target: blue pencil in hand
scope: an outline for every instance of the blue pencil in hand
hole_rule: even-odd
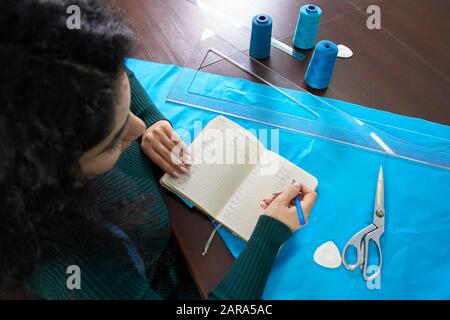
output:
[[[300,224],[301,225],[307,224],[306,223],[303,212],[301,207],[300,200],[300,195],[297,195],[294,199],[294,201],[297,211]],[[293,184],[296,182],[294,178],[292,181],[292,185]]]
[[[304,225],[306,223],[305,220],[301,206],[300,201],[300,195],[297,195],[294,199],[295,204],[297,211],[300,224],[300,225]]]

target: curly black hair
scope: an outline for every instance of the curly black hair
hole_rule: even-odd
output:
[[[112,129],[114,116],[114,108],[118,99],[118,80],[123,67],[123,61],[132,44],[133,34],[118,18],[99,1],[91,0],[68,1],[64,0],[1,0],[0,5],[0,273],[0,295],[6,295],[19,286],[33,270],[34,266],[48,258],[51,252],[67,253],[85,247],[111,246],[111,235],[105,232],[104,224],[111,221],[111,214],[107,219],[98,209],[87,179],[72,173],[77,170],[79,157],[107,136]],[[75,3],[81,10],[81,28],[72,30],[67,27],[67,8]]]

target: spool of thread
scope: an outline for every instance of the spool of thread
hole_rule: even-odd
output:
[[[309,49],[313,48],[316,40],[320,19],[322,12],[321,8],[315,5],[311,4],[306,4],[308,5],[303,5],[300,9],[296,28],[293,39],[294,46],[295,46],[301,49]]]
[[[259,14],[254,16],[252,20],[252,24],[250,44],[250,54],[253,58],[258,59],[265,59],[269,57],[271,48],[272,26],[272,19],[269,15]]]
[[[324,89],[328,87],[331,81],[338,52],[336,44],[328,40],[323,40],[318,42],[315,48],[311,59],[306,72],[305,77],[305,82],[311,87],[315,89]]]

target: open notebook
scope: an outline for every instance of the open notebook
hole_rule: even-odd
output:
[[[188,200],[202,211],[245,240],[249,239],[260,215],[263,211],[259,205],[263,199],[271,196],[274,191],[284,190],[294,179],[313,189],[317,188],[318,180],[313,176],[277,154],[265,148],[253,134],[223,116],[219,116],[210,121],[189,147],[193,160],[193,165],[189,174],[179,178],[173,178],[166,173],[159,181],[164,187]]]

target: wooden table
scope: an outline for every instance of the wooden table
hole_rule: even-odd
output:
[[[446,124],[450,124],[450,43],[448,35],[450,28],[450,1],[440,0],[320,0],[309,1],[298,0],[203,0],[224,14],[248,23],[256,13],[267,13],[274,19],[272,36],[292,46],[292,38],[300,6],[311,2],[320,6],[323,11],[318,39],[327,39],[347,45],[356,53],[350,60],[338,59],[332,83],[326,91],[310,91],[317,94],[374,108]],[[141,0],[113,1],[109,0],[110,4],[121,10],[124,18],[136,32],[139,42],[134,52],[133,57],[164,63],[183,65],[205,28],[209,27],[220,33],[221,28],[225,31],[228,27],[187,0]],[[175,195],[165,192],[174,234],[178,242],[195,281],[204,297],[221,280],[233,262],[233,258],[220,237],[215,237],[206,256],[201,255],[204,245],[212,230],[209,220],[195,209],[188,209]],[[307,62],[300,62],[273,48],[272,56],[264,63],[297,84],[309,90],[302,80],[312,51],[305,51]],[[369,30],[366,26],[366,7],[372,3],[381,7],[381,30]]]

